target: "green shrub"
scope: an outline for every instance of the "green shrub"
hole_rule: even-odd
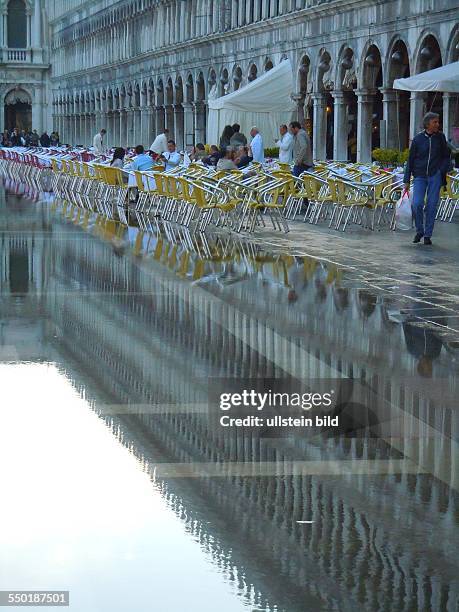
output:
[[[395,164],[403,165],[407,160],[409,152],[409,148],[402,151],[395,149],[388,148],[388,149],[375,148],[372,152],[373,159],[378,162],[382,163]]]
[[[389,163],[393,164],[398,162],[398,154],[399,152],[395,149],[387,149],[375,148],[372,152],[373,160],[383,163]]]
[[[397,160],[400,165],[404,165],[406,162],[408,158],[409,152],[409,148],[404,149],[406,150],[400,151],[398,153],[398,160]]]
[[[264,155],[269,158],[278,158],[279,154],[279,147],[269,147],[264,149]]]

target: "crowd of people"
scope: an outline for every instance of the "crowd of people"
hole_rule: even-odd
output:
[[[144,169],[148,170],[159,161],[164,162],[167,171],[183,163],[185,155],[189,157],[190,161],[198,161],[207,166],[214,167],[218,170],[233,170],[243,168],[253,162],[264,163],[265,159],[263,139],[259,129],[255,126],[250,129],[250,143],[238,124],[224,126],[218,145],[214,144],[207,147],[202,143],[197,143],[193,148],[190,154],[186,153],[181,154],[177,151],[176,142],[169,138],[169,129],[157,135],[147,153],[141,144],[134,149],[136,156],[141,156],[140,162]],[[292,121],[289,126],[282,124],[279,129],[279,139],[277,143],[279,150],[279,162],[293,164],[293,173],[296,177],[313,166],[311,146],[309,137],[298,121]],[[101,129],[93,138],[93,149],[95,153],[101,154],[105,151],[104,140],[107,130]],[[121,167],[121,160],[126,158],[127,153],[122,147],[117,147],[113,153],[112,164]],[[129,168],[135,163],[127,160]]]
[[[54,131],[49,135],[45,130],[40,136],[36,129],[31,129],[19,130],[17,127],[10,131],[5,130],[1,136],[0,146],[4,147],[31,146],[37,147],[40,146],[42,147],[59,146],[60,140],[58,132]]]

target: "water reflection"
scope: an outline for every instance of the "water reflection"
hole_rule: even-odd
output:
[[[95,524],[104,526],[107,567],[102,585],[90,587],[98,598],[125,568],[109,544],[127,516],[153,513],[160,530],[142,515],[135,536],[156,549],[146,558],[165,585],[163,593],[176,594],[178,584],[187,574],[186,603],[173,599],[161,609],[194,610],[217,609],[313,610],[455,610],[458,594],[457,537],[452,530],[457,521],[457,416],[454,411],[458,390],[457,342],[427,321],[454,315],[428,313],[393,294],[371,291],[349,272],[319,260],[264,249],[260,245],[222,235],[205,240],[170,227],[145,226],[127,228],[60,203],[24,205],[25,200],[10,194],[2,203],[2,350],[3,360],[53,361],[71,384],[74,397],[81,399],[72,439],[73,469],[63,470],[69,489],[79,470],[86,475],[94,497],[98,485],[108,487],[115,470],[130,499],[138,501],[126,510],[118,496],[105,505],[104,520],[95,509]],[[207,416],[207,378],[220,376],[256,378],[352,378],[391,409],[391,421],[380,436],[317,436],[313,439],[257,436],[248,431],[219,429]],[[28,410],[11,428],[34,427],[65,437],[58,410],[42,407],[39,413]],[[133,561],[129,582],[145,576],[145,557]],[[145,578],[135,610],[151,609],[144,602],[150,595]],[[184,558],[183,569],[171,570],[168,559]],[[90,497],[82,486],[74,496],[80,505]],[[88,537],[88,524],[77,523],[77,537]],[[11,365],[23,381],[34,378]],[[117,609],[100,603],[82,609]],[[55,397],[57,381],[46,378]],[[23,456],[40,456],[38,447]],[[101,543],[97,541],[90,549],[96,555]],[[78,550],[78,543],[72,540],[67,549]],[[112,443],[100,431],[112,432]],[[9,577],[21,574],[17,564]],[[74,567],[84,575],[80,559]],[[212,559],[211,575],[205,559]]]

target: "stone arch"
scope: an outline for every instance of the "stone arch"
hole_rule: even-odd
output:
[[[172,105],[174,102],[174,90],[173,85],[172,78],[169,76],[166,83],[165,94],[165,101],[166,105]]]
[[[368,41],[362,52],[359,69],[358,84],[360,88],[372,90],[379,86],[382,86],[383,81],[382,76],[382,60],[381,53],[378,46],[373,42]]]
[[[266,57],[264,63],[264,72],[266,72],[270,70],[274,67],[274,64],[270,57]]]
[[[183,82],[182,78],[179,74],[174,82],[175,102],[177,104],[183,104],[184,100]]]
[[[160,77],[157,82],[156,91],[156,102],[158,106],[160,106],[164,105],[165,96],[163,79]]]
[[[440,39],[437,34],[429,30],[422,33],[418,39],[412,65],[414,68],[413,74],[417,74],[442,66],[443,62],[444,53],[441,48]],[[428,111],[432,111],[442,115],[443,107],[443,92],[427,92],[418,96],[415,121],[416,125],[416,131],[422,129],[421,120],[423,114]]]
[[[409,130],[410,122],[406,120],[410,115],[410,93],[406,91],[400,90],[391,91],[395,79],[400,78],[405,78],[410,76],[410,55],[407,42],[401,36],[395,36],[389,45],[384,68],[384,79],[386,100],[385,101],[386,143],[388,148],[397,148],[400,150],[405,149],[409,143]]]
[[[217,78],[215,69],[211,67],[210,67],[208,71],[207,83],[209,92],[214,86],[215,86],[217,82]]]
[[[355,88],[357,83],[356,68],[356,59],[355,52],[352,46],[348,44],[343,44],[338,54],[334,75],[335,90],[349,90]]]
[[[127,96],[126,87],[123,83],[119,91],[119,105],[120,109],[125,109],[126,107],[126,100]]]
[[[330,82],[330,77],[333,73],[332,68],[332,61],[331,56],[328,50],[323,47],[319,52],[316,64],[314,82],[315,86],[314,90],[317,92],[321,92],[328,88],[327,82]]]
[[[16,86],[15,88],[11,89],[5,94],[4,99],[5,129],[11,130],[16,127],[21,130],[26,129],[30,130],[32,127],[32,95],[27,89],[21,86]]]
[[[225,95],[228,91],[230,85],[229,80],[229,73],[227,68],[223,67],[221,70],[219,80],[218,91],[218,95],[221,96]]]
[[[425,31],[419,36],[414,55],[412,65],[414,68],[413,73],[416,74],[442,66],[442,57],[444,56],[439,42],[440,38],[437,34],[431,31]]]
[[[205,83],[204,76],[202,72],[199,72],[199,73],[196,79],[196,95],[195,97],[197,101],[201,101],[205,100],[206,96]]]
[[[242,69],[239,65],[235,65],[233,68],[232,74],[233,88],[235,91],[238,90],[241,85],[243,80],[243,76]]]
[[[396,35],[389,45],[384,64],[384,76],[383,80],[386,87],[393,87],[393,81],[397,78],[407,78],[410,74],[410,57],[409,48],[407,42],[403,37]]]
[[[447,45],[445,57],[445,63],[449,63],[459,61],[459,23],[454,26],[451,32]]]
[[[190,72],[187,77],[185,86],[186,90],[186,101],[189,103],[193,103],[195,98],[194,93],[195,93],[194,88],[194,83],[193,76]]]
[[[380,50],[376,43],[372,41],[368,41],[364,48],[361,56],[360,67],[358,82],[361,89],[370,92],[371,100],[366,102],[367,110],[366,116],[360,122],[360,129],[365,130],[371,129],[371,140],[370,145],[371,149],[379,148],[381,144],[380,122],[383,118],[383,109],[382,94],[380,90],[383,85],[383,71],[382,58]],[[360,109],[363,113],[363,104]]]
[[[298,96],[297,101],[298,105],[297,118],[302,124],[306,119],[309,123],[312,115],[312,100],[311,96],[312,90],[311,67],[311,63],[309,55],[305,54],[301,58],[296,71],[297,79],[297,88]],[[310,133],[310,124],[308,130]]]
[[[255,62],[254,62],[249,65],[249,68],[247,74],[247,80],[250,82],[254,81],[257,78],[258,74],[258,70],[257,66]]]
[[[141,95],[140,84],[137,82],[135,82],[133,88],[133,104],[135,108],[139,108],[141,105]]]

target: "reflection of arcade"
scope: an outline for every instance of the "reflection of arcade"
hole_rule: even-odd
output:
[[[54,273],[50,280],[47,309],[60,332],[62,349],[70,352],[81,367],[98,362],[97,387],[131,407],[120,407],[130,413],[122,420],[105,415],[119,439],[141,457],[152,474],[155,469],[150,450],[160,448],[166,462],[276,462],[285,467],[284,477],[258,477],[204,478],[181,484],[164,476],[158,481],[160,488],[197,536],[219,557],[226,534],[218,533],[218,546],[204,527],[209,507],[226,517],[248,517],[233,528],[242,532],[240,546],[246,559],[246,542],[270,557],[284,583],[288,575],[292,593],[307,581],[311,597],[330,592],[342,602],[341,609],[366,601],[369,609],[383,609],[386,590],[398,585],[391,597],[400,611],[418,606],[421,591],[428,609],[438,609],[436,602],[454,602],[455,553],[448,525],[456,507],[449,487],[425,474],[393,473],[399,456],[381,440],[340,438],[304,444],[300,441],[252,439],[249,433],[211,429],[207,417],[200,413],[207,400],[206,376],[271,377],[309,373],[312,377],[354,376],[404,408],[406,432],[419,419],[431,424],[433,398],[419,380],[407,378],[415,371],[415,359],[405,350],[402,329],[389,323],[382,303],[371,295],[339,286],[340,272],[312,259],[270,255],[248,245],[196,244],[193,249],[163,236],[130,229],[128,234],[113,222],[111,226],[96,221],[92,230],[105,240],[61,240],[54,242]],[[379,476],[316,477],[295,475],[295,460],[362,460],[384,466]],[[435,425],[440,435],[423,441],[418,453],[435,457],[433,468],[450,484],[454,471],[448,426],[449,407],[435,406]],[[113,245],[122,243],[138,257],[113,257]],[[438,356],[437,373],[447,375],[452,364]],[[308,535],[295,524],[295,520],[314,520]],[[425,539],[422,524],[434,525],[435,537]],[[286,596],[280,582],[270,585],[282,602]],[[435,569],[421,559],[443,556]],[[308,560],[298,556],[298,543],[309,550]],[[413,442],[407,434],[400,444],[409,450]],[[72,237],[75,231],[69,224],[62,229]],[[288,295],[293,289],[297,295],[293,304]],[[145,412],[145,404],[153,405],[152,411]]]
[[[411,379],[417,360],[406,350],[402,328],[389,323],[380,299],[340,284],[342,272],[313,259],[270,254],[245,243],[215,242],[185,247],[173,238],[124,228],[117,223],[80,216],[68,209],[60,212],[71,222],[61,225],[56,239],[48,235],[44,251],[30,240],[27,253],[33,270],[41,270],[41,286],[28,284],[49,319],[48,340],[60,351],[71,356],[76,372],[86,370],[85,383],[91,374],[97,396],[105,396],[123,416],[113,415],[103,403],[93,403],[119,440],[139,458],[173,509],[246,596],[254,598],[254,607],[277,604],[280,610],[303,610],[306,589],[310,609],[374,610],[393,609],[453,610],[457,594],[457,546],[449,530],[457,507],[450,487],[426,474],[403,470],[404,458],[379,439],[320,439],[305,444],[299,439],[253,439],[248,432],[212,428],[205,413],[208,376],[262,377],[300,376],[323,377],[350,376],[366,383],[389,400],[396,400],[406,413],[406,431],[417,418],[436,427],[439,435],[422,443],[419,460],[434,456],[435,468],[449,484],[457,470],[452,464],[453,448],[448,438],[452,416],[446,403],[433,409],[435,399],[420,378]],[[250,464],[277,463],[282,476],[177,479],[155,476],[158,461],[181,464],[242,462]],[[376,467],[377,476],[353,475],[348,466],[339,478],[326,472],[320,477],[297,474],[295,464],[308,459],[326,467],[328,461],[359,461]],[[443,352],[435,360],[436,375],[450,376],[450,392],[457,395],[457,378]],[[81,226],[96,235],[80,239]],[[306,529],[294,522],[299,520],[314,520]],[[401,442],[408,449],[413,442],[408,435]]]

